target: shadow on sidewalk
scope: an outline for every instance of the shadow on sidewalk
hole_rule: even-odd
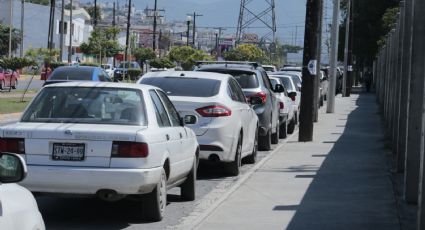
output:
[[[308,229],[361,229],[388,230],[400,228],[390,174],[387,166],[386,153],[384,149],[383,133],[374,94],[361,93],[354,103],[349,107],[358,106],[348,116],[344,131],[336,142],[318,139],[325,143],[332,142],[334,146],[328,155],[312,156],[313,157],[327,157],[315,175],[307,175],[303,177],[295,177],[301,180],[308,178],[314,178],[300,204],[296,206],[275,206],[273,210],[278,211],[297,211],[288,226],[289,230]],[[339,116],[350,111],[340,111]],[[331,133],[332,136],[338,133]]]

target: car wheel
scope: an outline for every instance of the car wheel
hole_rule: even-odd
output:
[[[257,161],[258,145],[258,126],[255,132],[255,135],[253,149],[251,155],[250,155],[245,158],[245,162],[249,164],[253,164]]]
[[[287,121],[286,121],[282,124],[281,125],[279,131],[279,138],[283,139],[287,137]]]
[[[181,188],[181,198],[186,201],[191,201],[195,200],[195,186],[197,170],[197,158],[199,157],[195,157],[195,159],[192,168],[187,177],[184,183],[180,186]]]
[[[278,120],[276,127],[276,133],[272,134],[271,143],[274,144],[278,144],[279,140],[279,131],[280,133],[279,129],[280,127],[279,122]]]
[[[242,139],[241,134],[238,139],[237,147],[236,150],[235,154],[235,158],[233,162],[228,163],[227,168],[228,173],[232,176],[236,176],[239,175],[240,171],[241,163],[242,142]]]
[[[165,171],[166,170],[162,169],[160,180],[152,192],[143,195],[142,198],[143,210],[144,218],[149,221],[161,221],[163,218],[164,213],[167,201],[166,184],[166,176]]]
[[[271,130],[270,128],[265,136],[261,136],[259,139],[259,150],[265,151],[269,151],[271,148]]]
[[[295,128],[295,122],[294,117],[290,122],[288,126],[287,131],[288,134],[292,134],[294,132]]]

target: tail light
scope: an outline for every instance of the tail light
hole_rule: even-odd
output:
[[[231,116],[232,113],[230,109],[224,106],[218,105],[211,105],[213,106],[209,106],[201,108],[196,109],[196,110],[201,116],[206,117],[216,117]]]
[[[280,104],[280,108],[281,110],[284,109],[284,103],[282,102],[278,103]]]
[[[0,152],[7,152],[20,154],[24,154],[25,152],[25,143],[24,139],[20,138],[0,138]]]
[[[292,96],[290,97],[292,101],[296,101],[296,96]]]
[[[252,97],[260,97],[262,100],[262,104],[265,104],[267,100],[267,94],[263,92],[258,92],[260,93],[257,93],[253,95],[249,96]]]
[[[112,149],[111,154],[112,157],[123,158],[143,158],[147,157],[149,153],[148,144],[144,143],[132,142],[128,142],[114,141],[112,145]]]

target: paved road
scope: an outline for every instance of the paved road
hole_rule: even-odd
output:
[[[207,195],[215,190],[225,190],[233,185],[238,179],[238,177],[227,177],[223,172],[223,167],[219,165],[212,165],[208,163],[204,163],[200,165],[201,169],[198,174],[197,188],[197,197],[195,201],[191,202],[181,201],[179,195],[179,188],[168,191],[168,203],[163,221],[155,223],[144,222],[140,219],[141,211],[141,201],[136,197],[130,197],[119,202],[112,203],[104,202],[95,198],[86,197],[68,196],[38,195],[36,198],[41,212],[45,221],[47,229],[133,229],[162,229],[179,224],[181,220],[193,211],[197,204],[202,203],[214,202],[204,199],[210,199]],[[254,165],[246,164],[242,166],[242,175],[246,174]],[[259,152],[259,157],[258,162],[265,157],[270,152]],[[274,148],[278,147],[277,144]]]
[[[40,78],[40,76],[39,75],[35,75],[32,81],[31,80],[31,77],[27,77],[24,79],[20,79],[18,82],[17,89],[20,90],[24,90],[28,85],[31,82],[31,83],[29,87],[29,89],[35,90],[33,89],[40,89],[42,86],[44,82],[44,81],[39,80]]]

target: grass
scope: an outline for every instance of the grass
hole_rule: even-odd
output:
[[[24,102],[19,101],[22,99],[19,97],[13,97],[11,98],[0,98],[0,114],[5,114],[21,112],[25,109],[30,100],[29,98],[24,98]]]

